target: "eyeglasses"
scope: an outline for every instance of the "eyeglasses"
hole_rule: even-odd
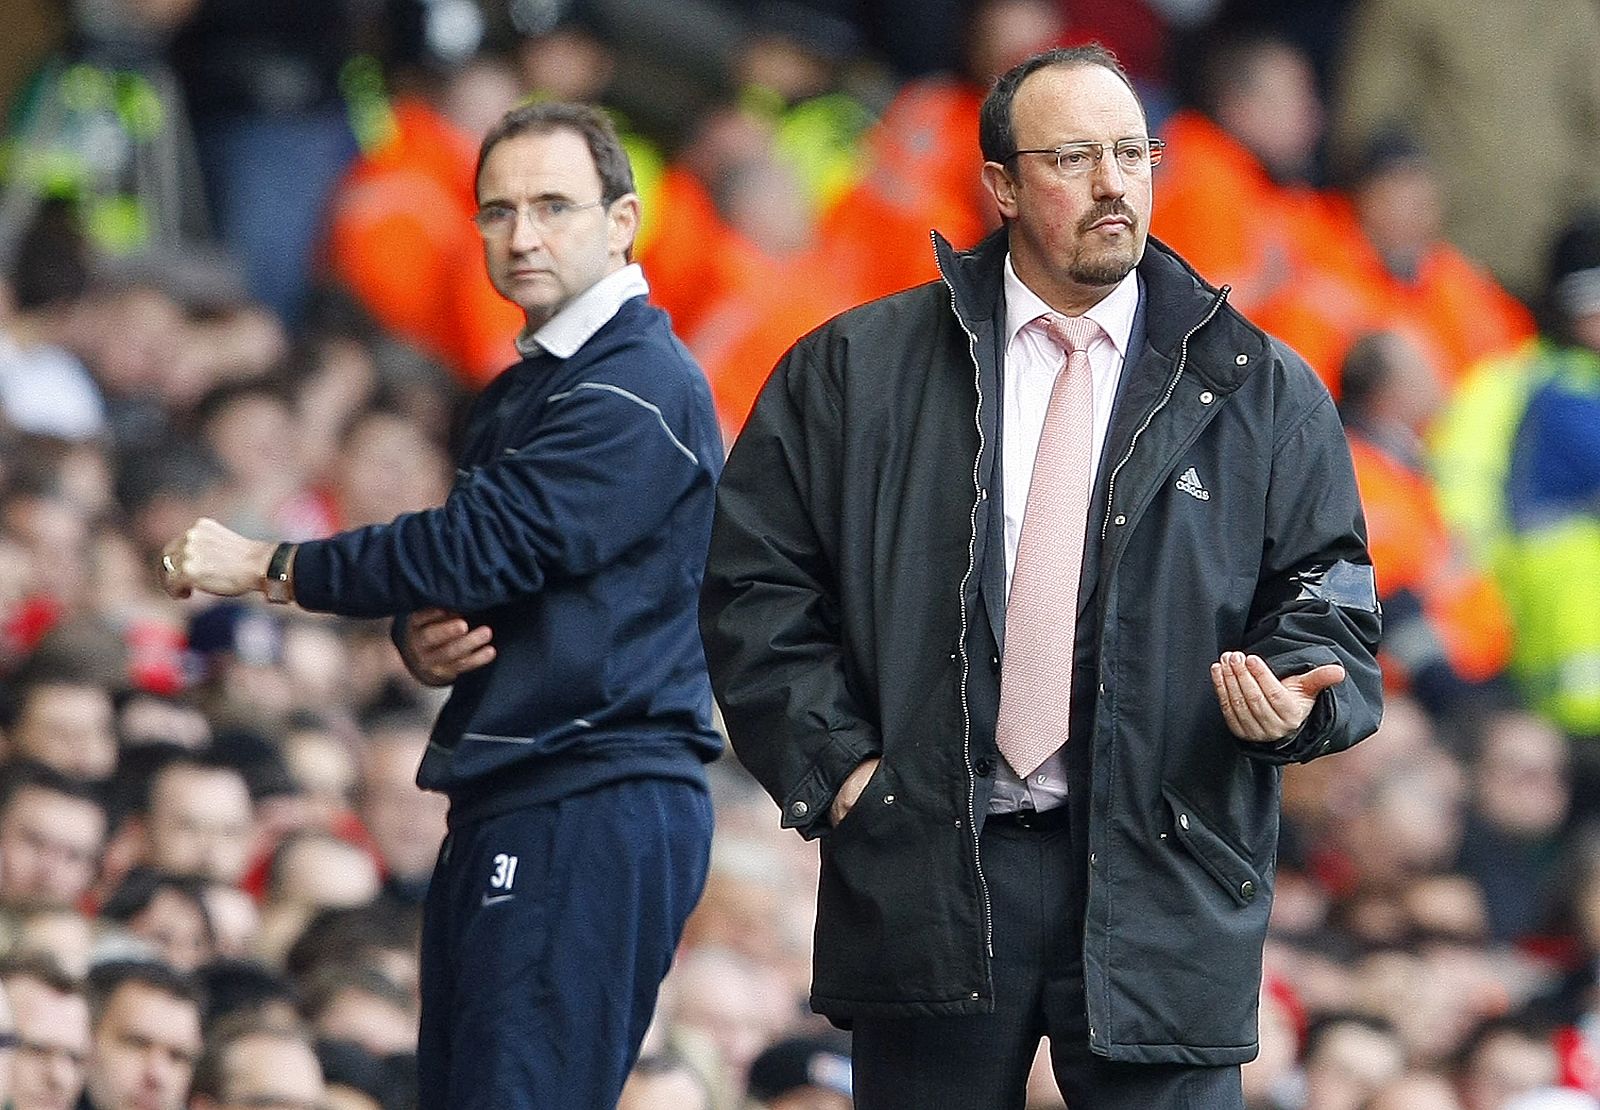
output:
[[[1126,138],[1110,143],[1087,141],[1071,142],[1052,148],[1015,150],[1004,158],[1003,163],[1024,154],[1050,155],[1055,159],[1058,173],[1065,177],[1083,177],[1094,171],[1100,164],[1107,150],[1113,151],[1116,166],[1121,173],[1132,175],[1143,175],[1160,162],[1166,143],[1158,138]]]
[[[473,215],[472,220],[485,237],[503,237],[511,235],[522,212],[526,211],[530,223],[539,231],[551,231],[562,227],[577,212],[606,205],[604,198],[585,203],[579,203],[563,197],[544,197],[518,205],[495,202],[483,205]]]

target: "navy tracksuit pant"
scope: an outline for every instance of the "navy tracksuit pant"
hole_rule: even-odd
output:
[[[709,860],[713,813],[704,787],[674,780],[638,778],[453,828],[445,840],[425,903],[419,1072],[422,1110],[612,1110],[637,1055],[685,921],[703,891]]]

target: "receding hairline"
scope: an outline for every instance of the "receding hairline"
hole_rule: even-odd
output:
[[[1118,85],[1127,90],[1148,131],[1148,117],[1141,99],[1129,78],[1118,69],[1092,58],[1072,58],[1048,63],[1029,73],[1018,82],[1011,104],[1011,122],[1014,134],[1017,101],[1031,80],[1047,73],[1097,70],[1105,72],[1115,79]]]
[[[587,137],[581,128],[566,120],[551,120],[527,125],[516,131],[499,137],[483,151],[474,181],[474,197],[481,196],[482,175],[491,157],[503,147],[518,140],[534,138],[545,138],[562,133],[572,136],[583,148],[589,165],[603,189],[605,183]]]
[[[980,108],[978,134],[980,151],[985,162],[1003,163],[1020,146],[1015,131],[1016,100],[1029,80],[1040,73],[1048,71],[1070,71],[1086,67],[1095,67],[1107,70],[1117,78],[1133,97],[1146,131],[1148,131],[1148,117],[1137,91],[1113,53],[1097,42],[1080,46],[1056,48],[1036,54],[1018,63],[996,77]]]

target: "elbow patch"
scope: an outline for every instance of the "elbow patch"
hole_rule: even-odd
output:
[[[1380,612],[1373,567],[1341,560],[1334,563],[1310,568],[1295,576],[1300,587],[1299,600],[1312,599],[1325,601],[1344,609],[1376,613]]]

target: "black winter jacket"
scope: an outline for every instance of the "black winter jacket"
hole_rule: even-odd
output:
[[[1167,248],[1152,240],[1140,265],[1144,343],[1130,353],[1109,433],[1083,580],[1070,752],[1083,768],[1088,795],[1084,965],[1091,1050],[1118,1060],[1220,1065],[1254,1057],[1261,958],[1276,864],[1281,764],[1347,748],[1376,729],[1382,706],[1376,655],[1380,619],[1350,456],[1330,397],[1300,358],[1244,320]],[[721,483],[701,615],[711,673],[737,754],[782,806],[783,824],[823,839],[812,1007],[841,1022],[860,1015],[980,1013],[992,1008],[989,904],[978,841],[996,757],[993,736],[1002,609],[979,588],[999,486],[997,436],[1004,231],[963,254],[934,237],[944,279],[850,310],[800,341],[774,371],[730,457]],[[1224,650],[1257,652],[1282,676],[1339,661],[1348,678],[1324,693],[1302,731],[1275,748],[1238,741],[1225,728],[1208,669]],[[846,775],[870,756],[883,759],[854,810],[833,830],[826,810]]]

